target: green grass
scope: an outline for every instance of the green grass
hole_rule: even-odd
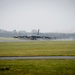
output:
[[[0,75],[75,75],[75,60],[0,60]]]
[[[72,55],[70,56],[75,56],[75,41],[32,41],[30,42],[0,42],[0,56],[43,56],[56,55],[54,56],[58,55],[63,56],[67,56]]]

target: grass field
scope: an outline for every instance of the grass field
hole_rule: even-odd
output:
[[[0,60],[0,75],[75,75],[75,60],[54,60],[50,59],[52,60]],[[67,56],[72,55],[70,56],[75,56],[75,41],[29,41],[31,42],[27,41],[29,42],[0,42],[0,56],[44,56],[53,55],[57,56],[55,55]]]
[[[57,56],[55,55],[63,56],[67,56],[72,55],[70,56],[75,56],[75,41],[32,41],[28,42],[0,42],[0,56],[48,56],[51,55],[49,56],[54,55]]]
[[[75,60],[0,60],[0,75],[75,75]]]

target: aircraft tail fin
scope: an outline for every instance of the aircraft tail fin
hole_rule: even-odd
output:
[[[37,35],[39,35],[39,31],[41,30],[38,29]]]

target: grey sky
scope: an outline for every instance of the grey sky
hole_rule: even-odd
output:
[[[25,30],[30,32],[33,29],[40,29],[41,32],[62,32],[71,33],[75,32],[75,0],[0,0],[0,29],[11,30],[12,30],[16,29],[17,31],[20,30]]]

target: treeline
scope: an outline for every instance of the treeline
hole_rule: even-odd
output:
[[[27,35],[26,31],[15,31],[17,30],[9,31],[6,30],[0,29],[0,37],[7,37],[20,36]]]
[[[21,31],[15,31],[17,30],[9,31],[1,29],[0,29],[0,37],[8,37],[21,36],[33,35],[37,35],[37,30],[32,30],[31,32]],[[66,38],[67,39],[75,39],[75,33],[44,33],[40,32],[39,35],[44,36],[48,36],[53,37],[51,36],[56,37],[60,39],[61,38],[62,39]]]

